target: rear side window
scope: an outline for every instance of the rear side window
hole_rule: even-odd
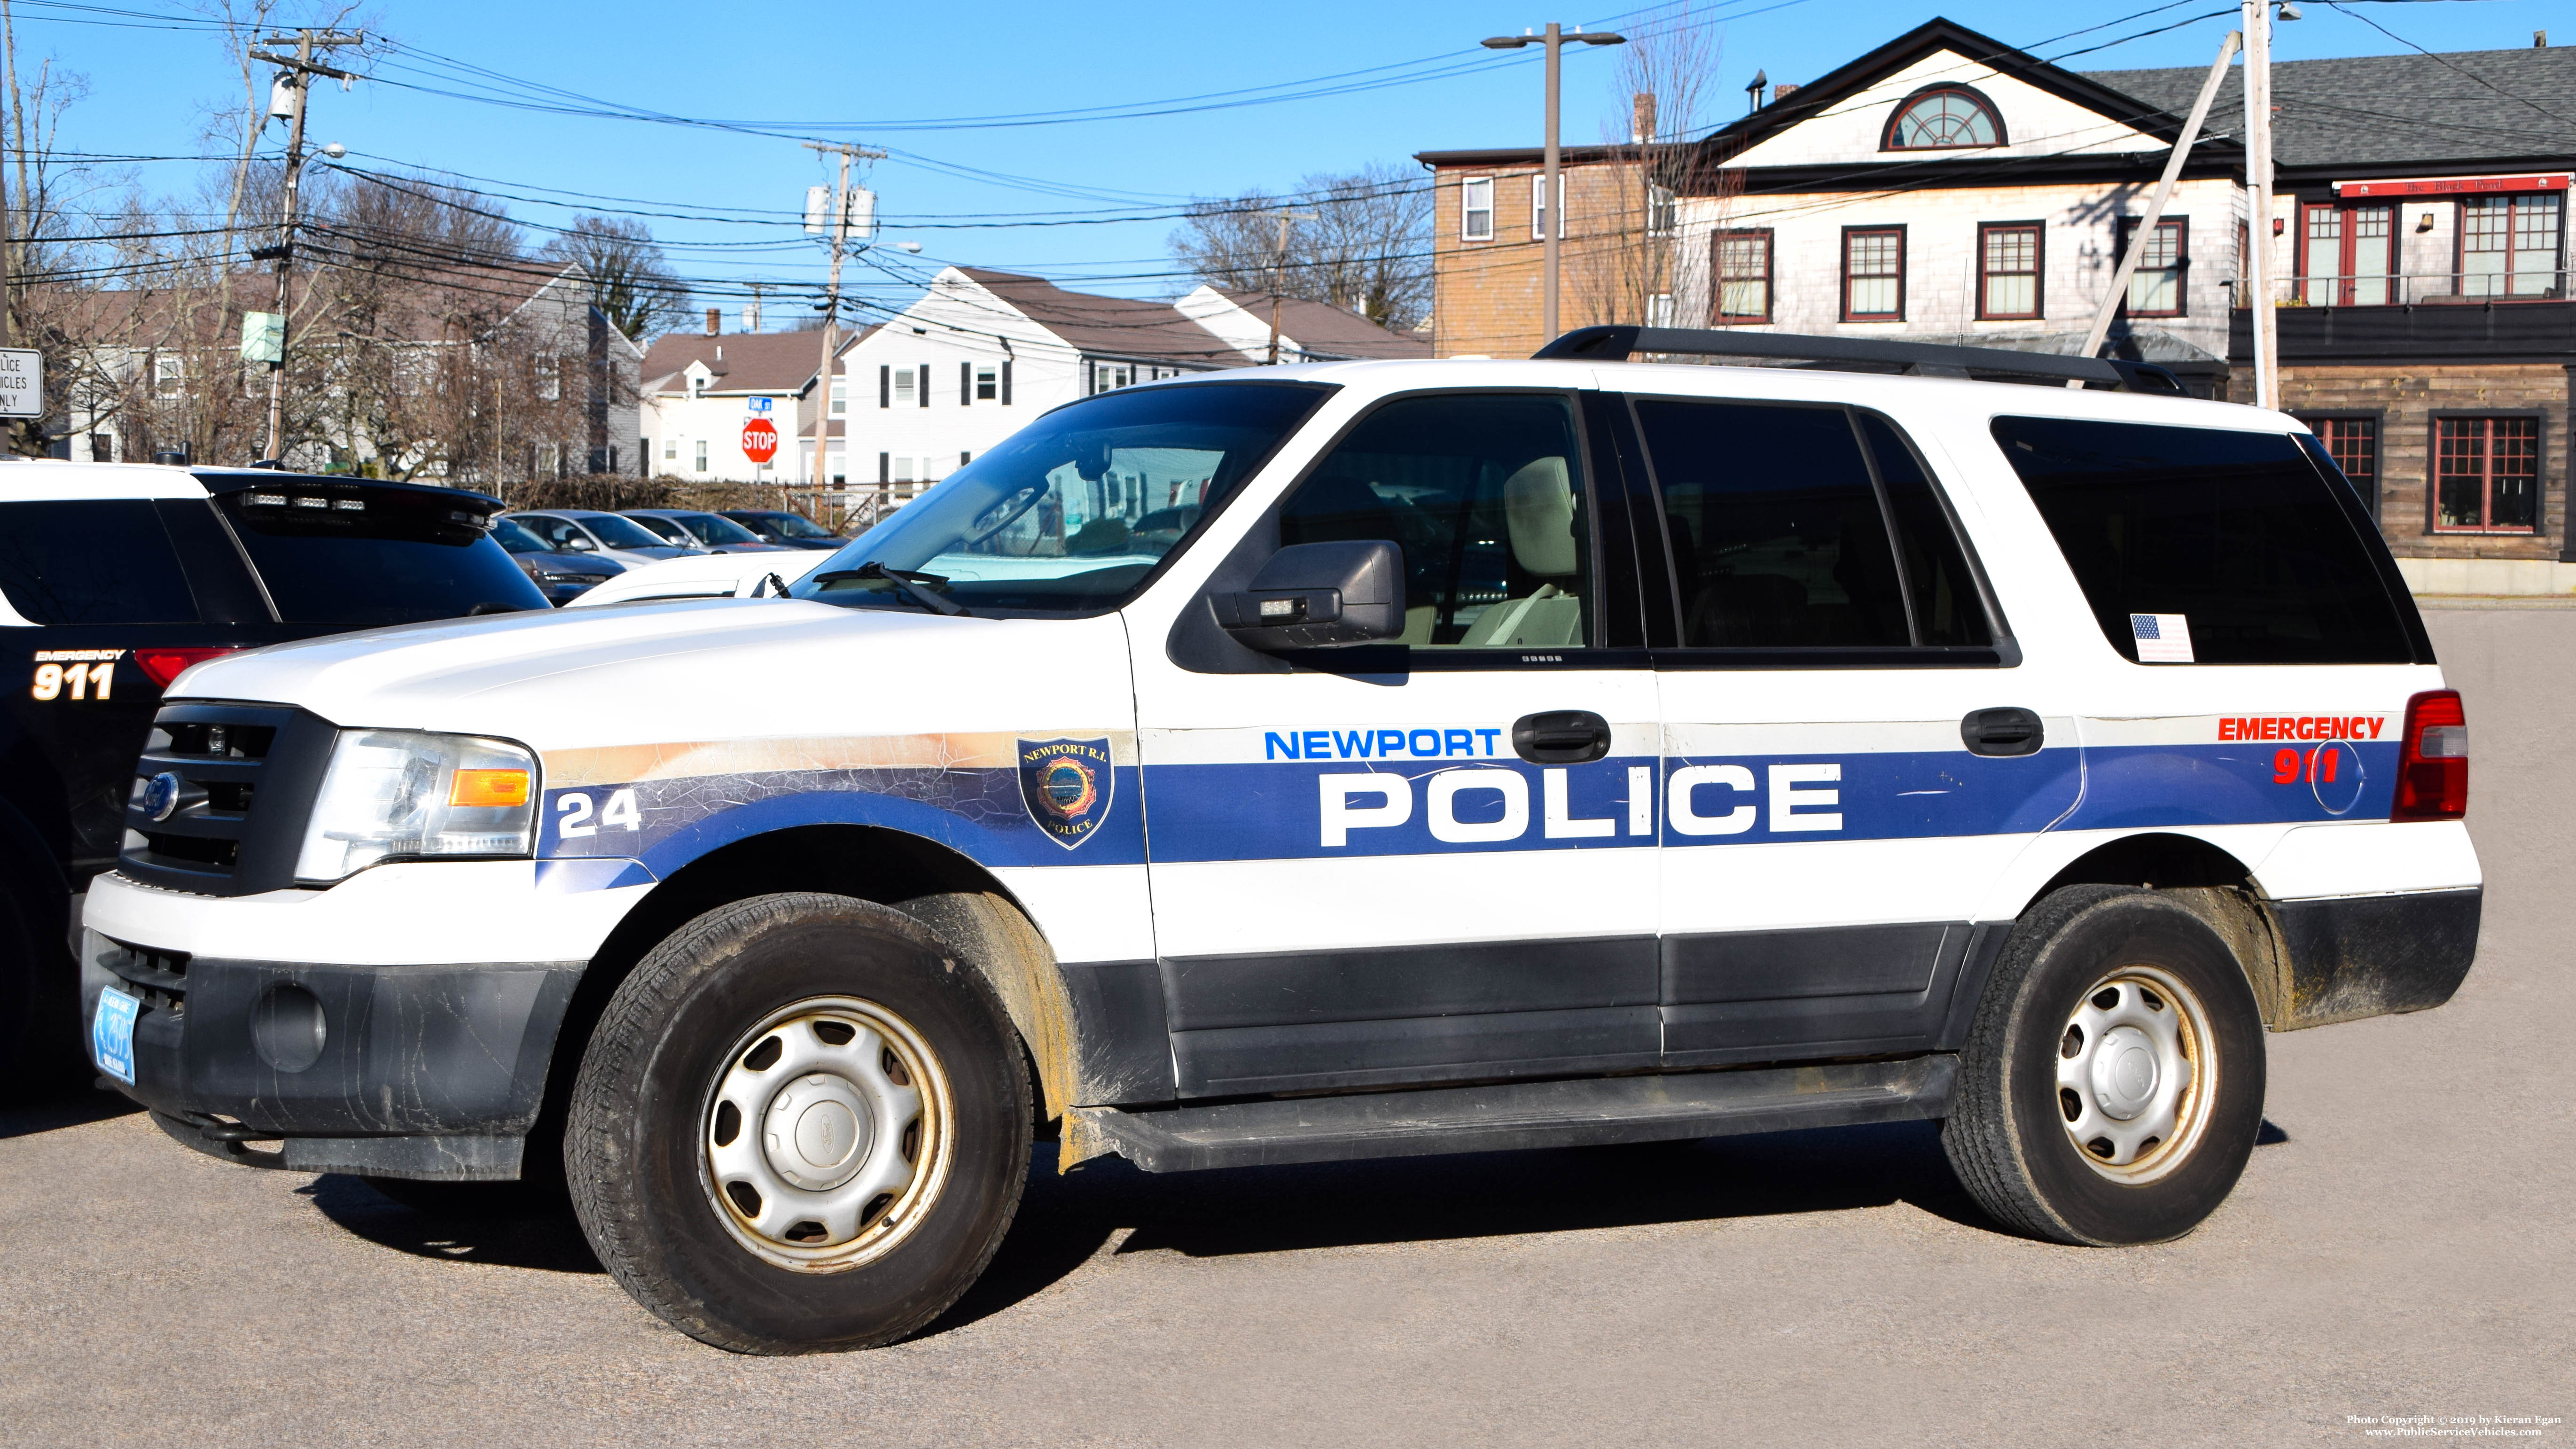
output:
[[[1954,533],[1929,479],[1906,442],[1882,419],[1841,409],[1707,401],[1639,400],[1635,410],[1651,462],[1675,563],[1683,647],[1777,649],[1987,645],[1992,635]]]
[[[459,617],[482,605],[541,610],[549,605],[510,556],[485,532],[474,512],[437,494],[340,486],[323,492],[285,479],[276,484],[221,494],[218,500],[266,585],[283,621],[364,627]]]
[[[2321,473],[2289,435],[2065,419],[1998,417],[1991,426],[1994,437],[2035,501],[2111,645],[2127,658],[2138,659],[2134,616],[2183,615],[2195,663],[2239,664],[2413,663],[2413,631],[2382,576],[2374,540],[2363,537],[2348,486]]]
[[[24,618],[41,625],[101,625],[198,622],[200,616],[175,550],[151,502],[142,500],[0,502],[0,591]]]

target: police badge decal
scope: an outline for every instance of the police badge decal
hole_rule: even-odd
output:
[[[1112,803],[1114,771],[1109,739],[1017,740],[1022,799],[1033,822],[1066,850],[1074,849],[1091,836],[1108,815]]]

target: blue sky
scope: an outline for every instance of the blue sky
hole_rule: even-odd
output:
[[[562,225],[586,203],[544,191],[592,193],[647,216],[678,269],[731,314],[748,279],[813,290],[822,260],[792,224],[805,187],[827,176],[797,135],[869,143],[896,153],[871,167],[891,241],[920,242],[918,257],[887,251],[850,273],[879,303],[896,304],[938,261],[1020,268],[1100,291],[1163,296],[1185,289],[1166,256],[1171,206],[1440,148],[1536,144],[1541,121],[1537,53],[1479,51],[1477,39],[1547,21],[1548,13],[1450,1],[1061,5],[1011,3],[732,7],[639,0],[619,6],[400,0],[361,13],[396,46],[352,92],[317,86],[310,139],[348,145],[351,163],[482,177],[522,222]],[[2153,0],[1989,0],[1936,10],[1878,0],[1702,0],[1698,4],[1553,17],[1598,28],[1642,30],[1684,15],[1718,45],[1718,122],[1742,110],[1744,84],[1758,67],[1776,83],[1817,76],[1936,14],[2047,56],[2122,41],[2065,63],[2079,69],[2205,64],[2236,13],[2218,0],[2190,0],[2145,14]],[[112,0],[114,10],[20,0],[15,11],[23,67],[46,54],[86,77],[90,93],[64,119],[65,148],[123,155],[194,154],[209,110],[232,97],[233,63],[188,11],[151,0]],[[2334,6],[2314,0],[2302,21],[2277,27],[2280,59],[2403,51],[2358,15],[2433,50],[2520,48],[2552,20],[2576,44],[2576,9],[2561,0],[2438,0]],[[923,125],[960,119],[1110,107],[1266,87],[1343,92],[1166,115],[1035,125]],[[1597,140],[1625,113],[1612,47],[1569,55],[1564,132],[1569,144]],[[187,190],[190,162],[151,162],[130,171],[146,190]],[[582,113],[595,105],[735,124],[727,130]],[[519,109],[469,95],[511,97],[558,110]],[[773,327],[797,305],[768,307]]]

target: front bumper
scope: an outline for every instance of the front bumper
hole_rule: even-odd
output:
[[[405,1177],[506,1178],[518,1176],[521,1143],[539,1112],[553,1045],[584,963],[576,962],[387,967],[219,959],[146,949],[85,929],[82,940],[83,1020],[94,1021],[100,993],[119,989],[143,1002],[134,1028],[134,1084],[122,1088],[188,1145],[233,1159],[306,1171],[348,1171]],[[244,1142],[283,1138],[278,1154],[249,1150]]]

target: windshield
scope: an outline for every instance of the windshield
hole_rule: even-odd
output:
[[[825,540],[837,537],[834,533],[799,515],[788,513],[766,513],[757,515],[767,527],[784,537],[817,540]]]
[[[549,546],[541,539],[520,524],[508,518],[494,518],[492,522],[491,535],[506,551],[513,554],[551,552]]]
[[[607,547],[622,549],[643,549],[674,546],[671,542],[648,532],[631,520],[613,514],[582,514],[575,520],[586,527]]]
[[[714,514],[688,514],[676,519],[699,542],[709,546],[749,544],[762,542],[757,536],[733,521]]]
[[[931,587],[972,611],[1090,612],[1119,605],[1134,592],[1199,515],[1234,490],[1328,394],[1312,384],[1203,383],[1109,393],[1056,409],[962,468],[839,552],[791,590],[792,595],[836,604],[917,607],[885,579],[845,577],[865,562],[937,576]]]

